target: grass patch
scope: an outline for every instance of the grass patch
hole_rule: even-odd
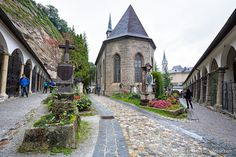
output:
[[[79,130],[76,135],[76,139],[80,142],[81,142],[87,139],[90,133],[90,126],[88,122],[81,120],[80,123]]]
[[[140,105],[140,99],[131,99],[128,97],[124,97],[113,95],[112,98],[122,101],[127,102],[133,104],[138,107],[148,111],[153,112],[162,116],[166,117],[179,119],[183,119],[187,118],[187,113],[183,113],[177,116],[174,115],[169,112],[162,109],[155,108],[147,106],[144,106]],[[180,104],[175,104],[177,105],[172,105],[172,106],[167,109],[169,110],[175,110],[180,108],[181,107]]]
[[[50,155],[55,155],[59,153],[62,153],[67,156],[70,155],[71,155],[72,151],[72,149],[70,148],[60,147],[56,146],[58,147],[53,147],[50,153]]]
[[[183,113],[179,115],[176,116],[167,111],[160,109],[147,106],[139,106],[139,107],[148,111],[150,111],[158,114],[162,116],[167,117],[179,119],[183,119],[187,117],[187,113]]]

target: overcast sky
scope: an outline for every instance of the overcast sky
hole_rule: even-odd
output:
[[[173,66],[178,65],[190,67],[194,66],[198,60],[208,47],[234,10],[236,6],[236,0],[65,0],[36,0],[36,2],[45,5],[53,5],[58,9],[60,17],[66,21],[70,27],[73,25],[75,29],[76,33],[86,33],[89,47],[89,60],[94,63],[103,41],[106,39],[106,32],[108,25],[109,14],[111,13],[112,23],[112,27],[114,28],[130,4],[132,5],[134,9],[150,38],[152,38],[156,45],[155,58],[159,69],[162,68],[161,63],[163,56],[163,52],[165,51],[168,62],[168,69],[172,69]]]

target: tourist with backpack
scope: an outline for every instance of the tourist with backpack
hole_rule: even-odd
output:
[[[28,93],[27,89],[29,85],[29,80],[25,75],[24,73],[22,76],[22,78],[21,76],[19,83],[20,81],[21,91],[21,96],[24,97],[24,93],[28,98]]]
[[[48,82],[46,81],[44,81],[43,86],[43,93],[47,93],[48,86]]]

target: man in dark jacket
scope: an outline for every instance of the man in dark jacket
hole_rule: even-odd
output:
[[[193,109],[192,102],[191,103],[192,99],[192,93],[188,88],[185,94],[185,98],[187,103],[187,107],[189,110],[189,104],[190,104],[192,109]]]
[[[29,85],[29,79],[23,74],[21,78],[20,79],[21,92],[21,96],[24,97],[24,92],[28,98],[28,94],[27,89]]]

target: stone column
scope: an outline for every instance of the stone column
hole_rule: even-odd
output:
[[[24,66],[26,65],[22,64],[21,66],[20,77],[21,78],[24,73]],[[21,89],[21,86],[19,84],[19,91],[20,95],[22,93]]]
[[[36,71],[35,80],[35,92],[37,92],[37,87],[38,77],[38,73]]]
[[[198,101],[198,96],[197,98],[198,92],[198,80],[196,80],[195,86],[195,90],[194,99],[197,103]]]
[[[200,92],[200,97],[199,102],[200,104],[203,103],[203,88],[204,90],[203,85],[203,79],[199,80],[201,81]]]
[[[29,81],[30,79],[29,90],[29,94],[32,94],[32,88],[31,90],[32,86],[32,69],[30,69],[30,76]]]
[[[224,79],[224,70],[225,72],[224,68],[219,68],[218,74],[218,78],[217,91],[217,99],[215,107],[218,109],[221,109],[222,107],[222,86]]]
[[[206,92],[206,98],[205,105],[208,106],[209,106],[211,101],[211,97],[210,94],[211,96],[210,89],[210,74],[207,75],[207,79]]]
[[[25,64],[22,64],[21,67],[21,68],[20,76],[21,78],[24,73],[24,68]]]
[[[0,81],[1,85],[0,92],[0,96],[4,98],[4,99],[8,97],[8,95],[6,93],[7,77],[8,69],[8,65],[9,55],[5,53],[3,53],[3,57],[2,66],[0,70],[1,70],[0,78],[1,82]]]

